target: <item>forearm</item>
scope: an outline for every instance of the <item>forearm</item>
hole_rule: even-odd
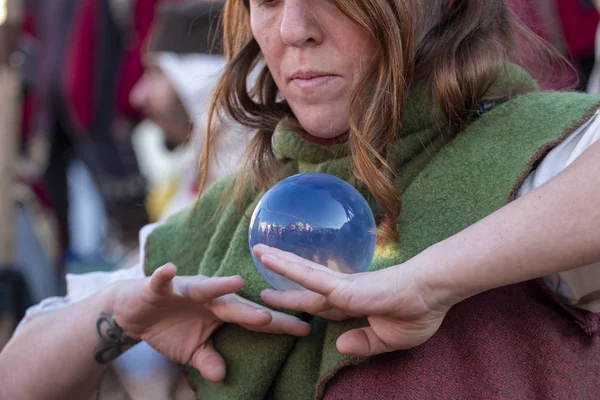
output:
[[[21,399],[88,399],[98,387],[102,375],[107,365],[116,355],[116,341],[105,334],[111,321],[104,319],[99,333],[98,322],[102,315],[110,315],[112,311],[112,288],[109,288],[83,301],[63,309],[40,316],[25,324],[0,354],[0,398]]]
[[[490,289],[547,275],[583,266],[600,260],[600,236],[597,231],[600,226],[600,174],[600,144],[595,144],[568,168],[552,180],[525,196],[514,201],[486,218],[444,241],[429,248],[415,258],[422,265],[427,265],[430,284],[454,302]]]

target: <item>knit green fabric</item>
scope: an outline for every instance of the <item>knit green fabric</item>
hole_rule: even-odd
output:
[[[439,134],[435,127],[423,88],[414,88],[408,95],[400,137],[393,151],[393,165],[398,174],[397,187],[402,194],[403,208],[398,224],[400,243],[377,248],[371,271],[402,263],[428,247],[460,231],[503,206],[512,198],[521,181],[544,155],[591,116],[598,106],[599,98],[576,93],[528,93],[498,106],[480,117],[465,131],[452,140]],[[212,383],[202,379],[196,370],[188,370],[188,378],[202,399],[257,399],[270,398],[287,400],[321,398],[329,380],[342,368],[363,361],[337,353],[335,342],[342,332],[366,324],[363,320],[335,322],[312,318],[312,334],[305,338],[254,333],[234,325],[224,325],[213,337],[215,347],[227,361],[228,373],[224,382]],[[240,218],[235,200],[218,210],[227,181],[221,181],[213,185],[201,198],[196,207],[173,217],[151,234],[146,246],[145,270],[148,275],[167,262],[174,262],[182,275],[202,274],[212,276],[242,275],[247,281],[241,296],[261,304],[259,293],[268,286],[254,266],[248,246],[249,217],[260,197],[244,200],[246,214]],[[290,160],[292,172],[324,172],[355,183],[349,165],[347,145],[323,146],[307,142],[294,132],[278,130],[274,139],[274,149],[279,156]]]

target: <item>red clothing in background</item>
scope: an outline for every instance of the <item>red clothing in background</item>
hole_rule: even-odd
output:
[[[578,0],[555,0],[557,13],[562,27],[563,34],[571,55],[575,60],[593,53],[595,48],[595,37],[600,17],[591,3],[587,5],[585,1]]]

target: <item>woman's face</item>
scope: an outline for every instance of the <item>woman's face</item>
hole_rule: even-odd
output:
[[[376,53],[376,45],[368,33],[347,17],[329,0],[250,0],[252,30],[275,82],[302,126],[309,134],[322,138],[333,138],[346,132],[349,127],[349,113],[351,96],[355,87],[372,67]]]

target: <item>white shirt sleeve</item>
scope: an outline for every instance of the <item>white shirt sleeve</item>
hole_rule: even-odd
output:
[[[526,194],[550,180],[565,169],[591,146],[600,139],[600,110],[595,115],[558,146],[550,152],[530,174],[522,184],[518,192],[518,197]],[[568,271],[548,276],[544,280],[549,289],[562,298],[570,305],[594,312],[600,312],[600,262]]]
[[[541,162],[535,170],[533,170],[522,184],[518,192],[518,196],[521,196],[540,186],[557,175],[565,169],[594,143],[600,139],[600,110],[595,115],[549,153]]]

